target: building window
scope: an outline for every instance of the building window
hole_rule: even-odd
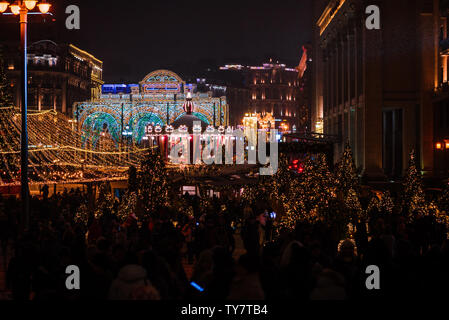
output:
[[[393,110],[387,110],[383,111],[383,168],[386,175],[393,177],[398,177],[402,175],[403,165],[403,114],[402,109],[395,109]]]

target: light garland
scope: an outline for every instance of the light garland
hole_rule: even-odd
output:
[[[30,112],[28,117],[29,153],[30,184],[80,182],[101,181],[105,178],[124,177],[124,173],[129,166],[137,166],[145,157],[148,149],[142,149],[131,146],[119,145],[118,151],[114,145],[109,149],[102,150],[100,144],[96,149],[92,149],[93,145],[88,141],[86,147],[82,147],[82,135],[65,116],[52,110],[37,112]],[[0,113],[0,158],[2,162],[0,169],[0,185],[5,186],[20,185],[20,115],[15,108],[1,108]]]

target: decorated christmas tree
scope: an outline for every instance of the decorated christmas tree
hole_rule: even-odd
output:
[[[393,212],[394,206],[394,202],[389,191],[385,191],[379,203],[379,211],[385,214],[390,214]]]
[[[289,164],[287,156],[281,154],[279,161],[278,171],[276,173],[273,177],[270,188],[271,192],[272,205],[277,212],[281,213],[279,220],[279,229],[293,229],[300,218],[302,211],[303,205],[300,201],[299,195],[295,193],[295,197],[291,198],[291,190],[296,187],[299,188],[298,184],[299,182],[298,177],[295,177],[293,172],[289,168]],[[257,199],[254,191],[253,199]]]
[[[338,191],[342,193],[342,197],[346,198],[349,193],[359,193],[360,186],[356,168],[353,158],[352,150],[348,142],[347,143],[343,154],[340,160],[337,164],[335,170],[335,183]]]
[[[287,194],[281,196],[284,214],[280,220],[280,225],[283,227],[291,230],[295,227],[298,221],[302,221],[306,220],[306,213],[309,213],[309,217],[315,212],[307,212],[305,202],[306,197],[303,186],[299,177],[292,177],[289,183],[288,190]]]
[[[289,168],[289,162],[287,156],[282,153],[279,158],[279,162],[278,169],[276,173],[273,177],[271,185],[272,186],[271,190],[276,198],[280,198],[284,195],[285,196],[289,189],[293,178],[293,174]]]
[[[138,196],[137,196],[136,192],[128,190],[128,191],[123,197],[117,211],[117,216],[120,222],[121,223],[125,222],[128,218],[130,214],[136,213]]]
[[[144,212],[143,214],[147,217],[154,213],[158,208],[166,206],[168,201],[168,193],[169,189],[166,165],[159,151],[152,149],[150,152],[146,160],[143,161],[141,165],[141,170],[139,178],[139,197],[143,204]]]
[[[377,195],[373,193],[370,198],[369,201],[368,205],[365,211],[367,217],[376,217],[379,215],[380,209],[380,201]]]
[[[403,212],[407,215],[413,219],[416,214],[423,215],[427,215],[427,207],[421,176],[417,168],[415,151],[414,150],[410,152],[409,166],[404,177],[403,186],[404,189],[403,194]]]
[[[315,159],[310,158],[306,161],[304,170],[301,176],[301,181],[300,185],[302,190],[304,207],[306,215],[311,215],[314,211],[318,213],[320,211],[325,210],[328,206],[330,199],[334,197],[335,193],[334,180],[329,170],[326,159],[325,154],[319,154]],[[296,192],[293,188],[291,192]]]
[[[325,156],[320,154],[315,158],[310,157],[305,161],[304,170],[299,176],[292,173],[290,177],[286,176],[286,183],[288,187],[286,194],[281,194],[281,198],[285,214],[280,218],[280,225],[288,229],[293,229],[298,221],[303,221],[314,222],[325,219],[327,215],[330,201],[335,197],[335,191],[332,174],[329,172]]]
[[[89,212],[87,207],[86,204],[81,204],[78,208],[75,214],[74,221],[77,223],[84,224],[82,225],[87,226],[89,221]]]
[[[349,143],[346,143],[345,149],[341,158],[337,164],[334,172],[335,184],[337,191],[337,196],[344,205],[346,209],[346,213],[354,224],[355,223],[362,218],[365,218],[366,211],[363,210],[360,201],[360,185],[355,164],[354,161],[351,147]]]
[[[108,183],[102,183],[99,188],[99,194],[98,198],[96,202],[95,211],[95,218],[98,219],[105,214],[111,214],[113,211],[114,203],[114,199],[112,194],[110,190],[110,184]]]

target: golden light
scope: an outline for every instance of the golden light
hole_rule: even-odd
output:
[[[6,11],[9,5],[9,3],[5,1],[1,1],[0,4],[0,13],[2,13]]]
[[[38,0],[25,0],[24,2],[27,9],[29,10],[33,10],[35,8],[37,1]]]
[[[445,140],[445,147],[448,151],[449,149],[449,140]]]
[[[11,12],[15,15],[18,15],[20,12],[20,7],[17,3],[13,3],[15,4],[10,5]]]
[[[437,144],[436,142],[436,148],[437,150],[441,150],[442,149],[442,145],[439,141]]]
[[[38,7],[41,13],[45,14],[50,10],[51,4],[44,2],[38,4]]]

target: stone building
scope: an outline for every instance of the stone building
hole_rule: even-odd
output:
[[[376,0],[372,1],[356,0],[316,0],[314,4],[313,64],[312,125],[316,126],[324,121],[324,133],[340,135],[341,143],[335,145],[335,159],[339,158],[347,141],[351,144],[357,166],[371,179],[401,176],[407,166],[410,150],[415,149],[422,172],[430,177],[441,163],[436,156],[435,139],[443,141],[448,137],[447,102],[435,102],[435,93],[442,85],[447,86],[447,68],[446,57],[440,46],[440,34],[447,35],[446,19],[441,13],[438,0]],[[380,29],[367,30],[365,22],[368,15],[365,11],[370,4],[380,8]],[[434,125],[434,117],[440,113],[447,116],[438,131]]]
[[[42,40],[30,44],[28,48],[28,108],[32,110],[54,110],[71,116],[74,102],[89,100],[100,96],[101,92],[103,63],[88,52],[82,50],[71,44],[57,44],[50,40]],[[20,54],[15,43],[7,43],[3,45],[5,69],[13,87],[15,106],[21,107]]]

